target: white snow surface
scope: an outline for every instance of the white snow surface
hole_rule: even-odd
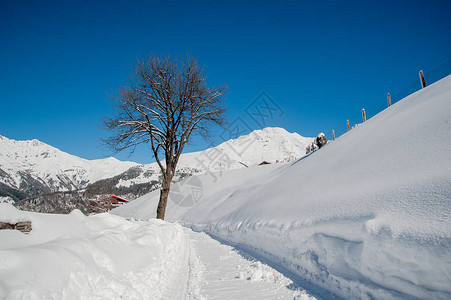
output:
[[[191,251],[190,252],[190,273],[188,285],[188,296],[184,299],[245,299],[249,300],[276,299],[289,299],[299,300],[316,299],[294,283],[293,281],[266,264],[261,262],[241,251],[235,248],[213,239],[205,233],[196,233],[189,229],[185,228],[185,232],[190,238]]]
[[[115,176],[138,164],[133,162],[123,162],[111,157],[103,159],[91,160],[84,159],[64,152],[38,140],[18,141],[0,136],[0,168],[8,175],[4,176],[0,176],[0,182],[5,184],[14,188],[19,188],[24,174],[31,175],[31,177],[49,187],[54,191],[62,191],[83,188],[89,183],[92,183],[98,180]]]
[[[176,282],[181,286],[175,286],[174,282],[180,269],[185,268],[188,239],[181,226],[157,220],[143,221],[127,221],[123,218],[105,213],[86,217],[78,209],[67,215],[43,214],[19,211],[9,204],[0,204],[0,222],[6,215],[8,220],[15,219],[27,219],[32,221],[33,230],[27,235],[15,230],[0,230],[0,299],[180,299],[177,295],[185,295],[186,282]]]
[[[451,299],[451,75],[398,102],[316,152],[293,163],[253,167],[219,173],[195,176],[201,183],[201,198],[194,206],[180,207],[169,201],[165,219],[177,221],[198,231],[203,231],[266,259],[294,273],[299,280],[309,283],[320,294],[325,290],[345,299]],[[113,211],[117,215],[147,219],[154,217],[159,195],[157,190]],[[193,189],[191,178],[177,185],[178,197],[199,191],[199,183]]]

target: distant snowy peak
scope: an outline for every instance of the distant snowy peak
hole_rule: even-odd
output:
[[[88,160],[63,152],[56,148],[35,139],[34,140],[18,141],[0,136],[0,185],[0,193],[6,194],[5,189],[10,188],[19,190],[27,195],[32,194],[38,194],[42,192],[49,192],[75,190],[86,187],[90,183],[92,183],[100,179],[115,176],[138,164],[131,162],[122,162],[114,158],[110,158],[94,160]]]
[[[247,135],[240,136],[236,139],[229,140],[215,147],[199,152],[187,154],[181,158],[181,165],[188,164],[192,165],[193,157],[199,163],[205,162],[211,166],[213,170],[220,168],[232,169],[245,166],[257,165],[263,162],[273,163],[291,161],[301,157],[305,154],[305,149],[314,139],[303,137],[296,133],[288,133],[285,129],[268,127],[261,130],[256,130]]]

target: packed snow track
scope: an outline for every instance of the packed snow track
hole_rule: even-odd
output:
[[[254,259],[246,253],[232,247],[221,243],[204,233],[198,233],[186,228],[184,230],[189,237],[190,243],[190,248],[188,290],[186,299],[306,299],[315,299],[302,289],[294,284],[291,280],[269,266],[259,261]]]

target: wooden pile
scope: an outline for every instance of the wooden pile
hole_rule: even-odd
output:
[[[5,229],[13,229],[18,230],[24,233],[28,233],[32,230],[32,226],[31,221],[22,221],[24,222],[20,222],[13,224],[4,222],[0,222],[0,230]]]

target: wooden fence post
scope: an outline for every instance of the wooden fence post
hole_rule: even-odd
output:
[[[387,95],[388,108],[389,107],[391,106],[391,96],[389,92]]]
[[[423,88],[427,87],[426,86],[426,83],[424,77],[423,70],[420,70],[419,73],[421,83],[422,87]]]
[[[333,129],[332,131],[333,141],[335,141],[335,133]]]
[[[346,121],[347,125],[347,131],[351,130],[350,129],[350,125],[349,120]]]
[[[362,109],[362,117],[364,123],[366,120],[366,114],[365,109]]]

